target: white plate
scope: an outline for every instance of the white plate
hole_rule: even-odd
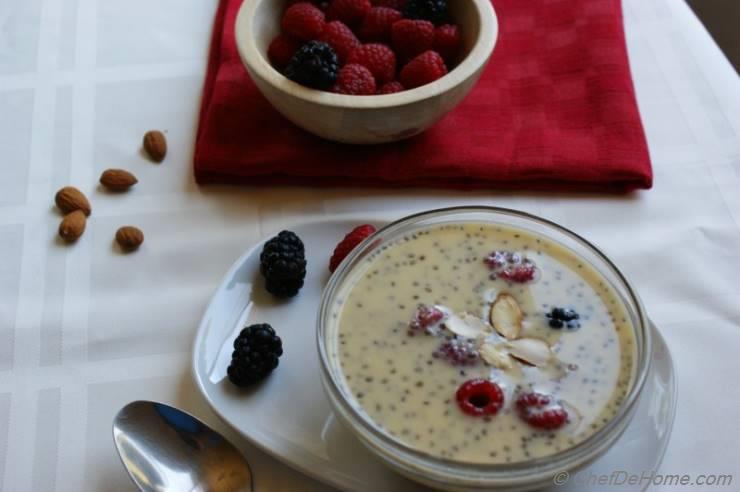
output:
[[[265,291],[259,269],[259,256],[263,243],[257,244],[234,263],[216,292],[200,324],[194,344],[193,362],[195,381],[208,403],[219,416],[257,446],[300,471],[339,488],[356,491],[411,491],[423,488],[393,473],[369,452],[335,419],[321,386],[315,332],[316,313],[322,290],[328,278],[328,261],[335,244],[350,230],[361,222],[382,225],[386,221],[352,217],[327,220],[291,227],[305,242],[308,265],[305,285],[297,297],[287,301],[278,301]],[[658,469],[668,442],[674,418],[676,401],[676,384],[671,356],[661,334],[653,327],[654,341],[653,364],[633,421],[613,449],[559,490],[586,490],[593,475],[624,472],[638,475]],[[270,323],[282,337],[285,353],[278,369],[258,387],[248,391],[236,389],[225,377],[234,339],[244,325],[259,322]],[[622,490],[631,490],[626,484]]]

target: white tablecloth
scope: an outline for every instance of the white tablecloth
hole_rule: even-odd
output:
[[[0,5],[0,487],[6,491],[127,491],[134,490],[116,457],[109,427],[116,410],[131,399],[156,399],[180,405],[224,429],[196,391],[190,374],[189,353],[195,328],[215,286],[231,262],[258,238],[309,217],[356,211],[380,211],[396,215],[442,205],[480,203],[519,208],[565,224],[601,245],[633,280],[674,354],[679,379],[679,404],[672,442],[661,470],[665,473],[739,473],[740,411],[740,80],[682,0],[625,0],[626,22],[632,68],[655,169],[655,189],[625,197],[421,191],[196,188],[191,175],[192,146],[215,0],[1,0]],[[55,190],[70,183],[86,191],[95,208],[85,236],[69,248],[55,237],[60,216],[52,205]],[[252,461],[260,491],[326,489],[237,439]],[[140,178],[138,187],[125,195],[108,195],[95,185],[101,170],[110,167],[128,168]],[[150,164],[138,153],[142,134],[153,127],[167,130],[171,152],[163,165]],[[146,241],[137,254],[120,255],[111,242],[117,226],[135,223],[145,231]],[[740,486],[740,473],[729,490]]]

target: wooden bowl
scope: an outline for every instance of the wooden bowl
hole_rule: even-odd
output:
[[[268,45],[280,33],[280,21],[286,0],[250,0],[243,3],[238,14],[235,28],[238,51],[251,77],[261,92],[281,114],[300,127],[325,139],[352,144],[377,144],[401,140],[423,132],[458,105],[477,82],[493,51],[498,35],[497,17],[489,0],[453,0],[449,2],[451,17],[462,27],[464,53],[459,64],[445,77],[425,86],[395,94],[375,96],[349,96],[311,89],[289,80],[272,67],[267,56]]]

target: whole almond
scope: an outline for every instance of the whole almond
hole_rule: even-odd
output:
[[[108,169],[101,174],[100,181],[101,184],[110,190],[115,191],[123,191],[127,190],[138,182],[137,178],[131,173],[122,169]]]
[[[91,207],[89,202],[85,195],[75,187],[67,186],[60,189],[55,196],[55,202],[58,208],[65,214],[67,214],[76,210],[81,210],[88,217],[91,213]]]
[[[167,144],[165,136],[161,131],[151,130],[144,135],[143,142],[143,147],[152,160],[159,163],[163,161],[167,152]]]
[[[66,242],[74,242],[84,233],[86,226],[86,216],[82,210],[75,210],[64,217],[61,222],[59,228],[59,234]]]
[[[132,251],[137,249],[144,242],[144,235],[141,230],[133,226],[125,226],[118,229],[115,236],[116,241],[121,247],[123,249],[127,251]]]

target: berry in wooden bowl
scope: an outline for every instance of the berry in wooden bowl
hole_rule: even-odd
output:
[[[377,144],[409,138],[426,130],[458,105],[478,81],[493,51],[498,35],[497,19],[490,0],[479,0],[384,2],[375,6],[368,0],[333,0],[329,2],[301,2],[277,0],[254,0],[243,4],[236,20],[236,42],[242,60],[256,86],[278,111],[299,127],[326,139],[353,144]],[[342,71],[347,65],[360,65],[372,74],[374,84],[370,82],[365,71],[355,67]]]

